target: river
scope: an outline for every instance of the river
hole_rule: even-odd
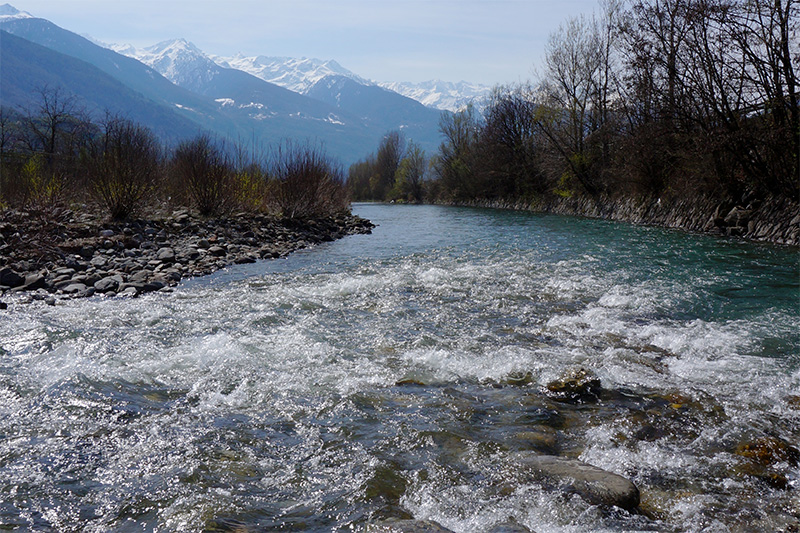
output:
[[[456,532],[480,532],[510,518],[538,532],[633,531],[787,531],[800,523],[800,471],[796,454],[800,433],[800,260],[797,250],[596,220],[505,211],[440,207],[356,204],[353,212],[378,224],[372,235],[353,236],[295,253],[287,258],[242,265],[184,282],[173,293],[155,293],[132,299],[98,297],[45,304],[14,305],[0,316],[0,524],[6,529],[45,531],[349,531],[387,517],[429,518]],[[578,459],[632,480],[641,491],[641,507],[634,512],[592,505],[579,496],[522,477],[510,457],[523,450]],[[595,396],[564,401],[546,386],[580,367],[598,376],[602,388]]]

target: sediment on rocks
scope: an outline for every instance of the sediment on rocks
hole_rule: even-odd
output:
[[[26,292],[34,299],[54,304],[57,298],[85,297],[99,294],[132,296],[173,286],[185,278],[209,274],[232,264],[251,263],[258,260],[283,257],[301,248],[353,234],[370,233],[374,226],[368,221],[352,215],[343,215],[305,220],[282,219],[264,215],[239,214],[217,219],[198,218],[185,210],[174,211],[171,215],[158,220],[104,221],[87,214],[81,214],[66,210],[53,210],[46,215],[10,209],[0,216],[0,293]]]
[[[576,195],[571,197],[560,197],[554,196],[538,199],[532,202],[494,200],[467,202],[459,205],[533,211],[537,212],[581,216],[645,225],[650,225],[716,235],[738,237],[749,240],[796,246],[800,246],[800,204],[789,199],[774,197],[762,199],[744,197],[738,200],[701,197],[675,199],[651,197],[640,198],[624,197],[614,198],[607,196],[593,197]]]

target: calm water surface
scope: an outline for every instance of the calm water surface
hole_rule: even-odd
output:
[[[591,220],[500,211],[431,207],[356,205],[354,211],[379,225],[372,235],[350,237],[277,260],[241,266],[186,282],[171,294],[151,294],[137,299],[97,298],[46,305],[13,305],[0,318],[0,523],[5,529],[69,531],[348,531],[384,517],[430,518],[457,532],[480,532],[510,517],[540,533],[599,531],[781,531],[800,522],[800,470],[793,451],[800,439],[800,258],[795,250]],[[634,480],[643,494],[640,513],[591,506],[579,497],[538,485],[518,473],[509,457],[522,449],[577,458]],[[600,399],[570,404],[547,396],[545,385],[576,368],[590,369],[601,379]]]

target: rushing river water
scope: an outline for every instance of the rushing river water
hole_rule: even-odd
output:
[[[794,531],[800,519],[800,472],[796,450],[800,436],[800,276],[798,251],[595,220],[500,211],[434,207],[355,205],[354,212],[379,224],[372,235],[354,236],[296,253],[288,258],[239,266],[184,283],[173,293],[147,295],[137,299],[95,298],[45,304],[13,305],[0,316],[0,523],[5,529],[73,531],[178,531],[213,530],[348,531],[385,517],[431,519],[456,532],[480,532],[511,518],[537,532],[632,531]],[[575,458],[631,479],[641,489],[641,509],[631,512],[591,505],[579,497],[520,477],[510,457],[521,449]],[[599,376],[602,388],[597,397],[568,401],[550,395],[546,385],[579,367]]]

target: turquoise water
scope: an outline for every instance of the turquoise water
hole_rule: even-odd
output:
[[[536,531],[780,531],[800,521],[800,470],[792,451],[800,439],[800,257],[797,250],[586,219],[489,210],[366,204],[353,209],[378,225],[372,235],[354,236],[296,253],[285,259],[243,265],[183,283],[176,292],[131,299],[91,299],[60,302],[56,307],[12,304],[0,322],[0,524],[8,528],[63,531],[352,530],[384,517],[430,518],[457,532],[480,532],[510,517]],[[518,475],[510,456],[521,449],[576,458],[632,479],[642,491],[642,507],[635,513],[601,508]],[[602,381],[600,398],[576,403],[559,401],[547,394],[547,384],[576,368],[589,369]],[[746,450],[773,450],[758,457]]]

